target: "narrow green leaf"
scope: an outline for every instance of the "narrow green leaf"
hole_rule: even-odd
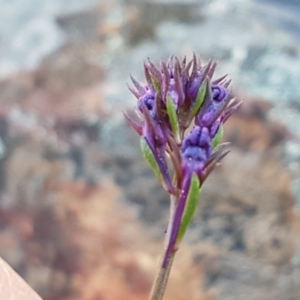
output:
[[[167,98],[167,111],[170,121],[173,133],[174,133],[175,138],[176,142],[180,143],[180,139],[179,126],[176,109],[175,105],[170,95],[168,93]]]
[[[162,183],[163,181],[163,176],[161,172],[154,156],[146,140],[142,137],[140,141],[140,144],[143,155],[145,159],[150,166],[152,170],[157,177]]]
[[[220,143],[222,139],[224,132],[223,125],[221,124],[217,133],[212,141],[212,144],[213,148],[217,147]]]
[[[181,222],[177,238],[177,241],[180,242],[183,238],[194,216],[197,207],[199,202],[201,190],[200,183],[198,176],[194,173],[192,177],[185,208]]]
[[[194,104],[192,107],[191,112],[191,118],[193,118],[198,112],[205,98],[206,93],[208,86],[208,81],[206,78],[202,83],[198,92],[195,103]]]

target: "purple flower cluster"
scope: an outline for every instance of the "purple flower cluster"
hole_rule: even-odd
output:
[[[212,79],[217,63],[211,61],[203,67],[200,61],[195,55],[189,62],[185,57],[181,63],[176,57],[172,57],[166,62],[161,62],[159,67],[154,65],[149,59],[144,65],[146,84],[142,84],[131,77],[134,87],[128,87],[137,99],[137,115],[139,120],[135,121],[126,114],[125,115],[128,122],[141,137],[143,154],[155,173],[162,182],[166,190],[177,199],[176,208],[164,264],[165,265],[171,252],[175,250],[175,246],[193,175],[196,174],[199,181],[199,190],[209,174],[223,157],[228,153],[228,148],[220,143],[223,131],[223,125],[241,103],[231,96],[228,87],[230,83],[226,75],[214,80]]]

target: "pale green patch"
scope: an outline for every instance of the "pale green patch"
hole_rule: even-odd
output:
[[[217,133],[212,141],[212,144],[213,148],[217,147],[220,143],[223,137],[224,132],[223,125],[221,124]]]
[[[140,144],[143,155],[145,159],[150,166],[152,170],[157,177],[162,183],[163,181],[163,176],[157,163],[152,151],[149,146],[146,140],[142,137],[140,141]]]
[[[200,199],[200,195],[201,191],[200,182],[198,176],[194,173],[192,177],[187,198],[187,200],[183,215],[180,226],[177,238],[177,241],[180,242],[183,238],[193,218]]]
[[[158,81],[152,76],[151,75],[151,80],[154,87],[156,91],[160,91],[160,85],[159,81]]]
[[[208,81],[206,80],[204,80],[201,85],[197,95],[196,100],[193,106],[192,105],[191,114],[191,118],[193,118],[198,112],[200,108],[204,101],[208,86]]]
[[[179,125],[177,116],[176,107],[170,95],[167,95],[167,111],[170,121],[173,133],[174,133],[174,136],[177,143],[180,143],[180,138]]]

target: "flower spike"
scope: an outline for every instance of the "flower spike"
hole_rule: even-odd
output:
[[[172,202],[176,204],[171,213],[170,225],[167,236],[167,246],[161,268],[166,268],[171,256],[178,248],[194,216],[205,181],[209,175],[220,162],[229,152],[229,147],[228,143],[221,144],[225,123],[242,103],[231,96],[231,92],[228,88],[231,82],[226,75],[213,79],[218,62],[211,60],[203,67],[200,60],[193,52],[193,57],[188,61],[185,56],[182,61],[172,55],[167,61],[156,65],[149,59],[144,63],[145,85],[139,83],[135,78],[131,77],[134,88],[129,86],[130,90],[137,99],[137,113],[141,122],[136,122],[124,113],[126,121],[138,134],[141,140],[141,148],[145,159],[166,190],[172,197]]]

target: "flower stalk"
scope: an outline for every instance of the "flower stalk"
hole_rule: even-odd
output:
[[[168,261],[166,266],[164,267],[159,267],[157,274],[155,279],[150,293],[149,300],[162,300],[166,289],[169,277],[173,262],[175,254],[175,252],[173,252]],[[162,265],[162,260],[161,263]]]

